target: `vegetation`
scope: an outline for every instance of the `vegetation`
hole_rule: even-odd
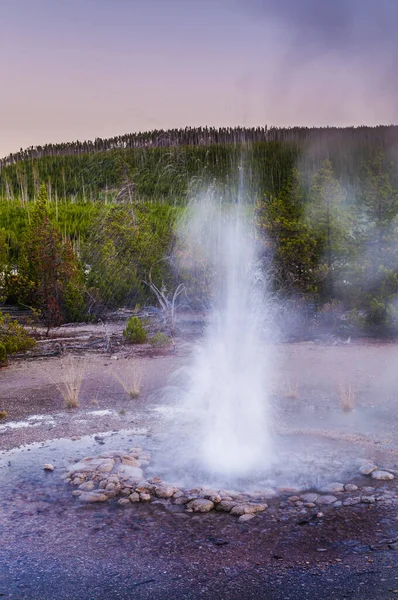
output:
[[[128,321],[126,327],[123,331],[123,335],[129,343],[140,344],[145,343],[147,337],[147,333],[145,328],[138,316],[132,316]]]
[[[8,356],[20,352],[25,352],[35,346],[35,340],[28,335],[27,331],[14,320],[11,319],[9,315],[0,313],[0,366],[6,364]]]
[[[398,171],[394,161],[398,138],[398,126],[342,129],[206,128],[148,132],[95,141],[30,148],[3,159],[0,165],[0,300],[37,308],[48,328],[65,321],[91,318],[110,308],[147,303],[169,298],[163,290],[185,290],[192,302],[192,281],[181,287],[168,258],[176,247],[175,224],[189,198],[210,184],[216,185],[225,203],[236,198],[244,174],[244,191],[248,200],[254,201],[257,233],[267,268],[271,265],[273,284],[280,295],[301,305],[310,306],[317,312],[319,323],[336,325],[344,313],[346,328],[360,327],[374,333],[398,331]],[[134,335],[134,325],[126,328],[127,336]]]
[[[148,340],[149,344],[154,347],[159,348],[163,348],[169,346],[171,342],[171,339],[165,334],[161,332],[158,332]]]

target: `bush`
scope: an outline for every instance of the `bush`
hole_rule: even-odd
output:
[[[141,321],[137,316],[132,316],[128,321],[126,327],[123,332],[124,336],[128,342],[133,343],[139,344],[145,342],[147,337],[147,333]]]
[[[5,365],[7,362],[7,351],[4,344],[0,342],[0,367]]]
[[[36,344],[35,340],[29,336],[26,330],[15,320],[11,320],[9,315],[0,313],[0,365],[6,363],[8,355],[28,350]]]
[[[158,332],[155,335],[148,340],[150,345],[154,347],[163,348],[168,346],[171,342],[170,338],[166,335],[164,333]]]

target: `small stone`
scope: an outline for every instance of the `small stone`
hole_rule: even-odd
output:
[[[134,467],[141,467],[141,461],[136,458],[131,457],[126,455],[127,456],[123,456],[122,460],[122,464]]]
[[[55,468],[53,464],[49,463],[47,463],[43,465],[43,469],[46,471],[54,471]]]
[[[293,496],[291,496],[287,498],[288,501],[294,503],[298,501],[300,501],[300,497],[295,495]]]
[[[339,501],[339,500],[335,502],[334,501],[333,506],[336,508],[338,508],[342,506],[342,501]]]
[[[309,508],[315,508],[316,506],[316,504],[314,503],[310,503],[306,502],[308,503],[304,503],[304,507]]]
[[[106,491],[114,491],[116,490],[116,486],[113,482],[109,482],[109,484],[108,482],[105,488]]]
[[[139,493],[149,493],[153,491],[154,491],[154,486],[152,485],[148,482],[143,482],[135,487],[135,491]]]
[[[140,500],[143,502],[149,502],[151,499],[151,495],[148,493],[147,493],[144,492],[139,494]]]
[[[255,518],[255,515],[253,514],[243,514],[238,518],[238,522],[242,523],[247,522]]]
[[[141,468],[134,466],[133,466],[126,464],[120,464],[117,468],[118,474],[123,475],[121,474],[127,475],[129,479],[133,481],[138,482],[143,479],[143,472]]]
[[[369,463],[362,465],[359,469],[359,473],[366,476],[367,475],[371,475],[371,473],[377,470],[377,466],[371,463]]]
[[[377,470],[373,470],[375,471],[372,471],[371,476],[373,479],[380,480],[391,480],[395,479],[393,474],[386,471]]]
[[[120,494],[125,497],[129,497],[131,493],[131,489],[126,487],[124,488],[122,488]]]
[[[261,504],[248,503],[244,504],[239,504],[234,507],[229,513],[235,516],[239,516],[245,514],[252,514],[264,511],[269,506],[266,504]]]
[[[230,512],[237,504],[237,502],[233,500],[222,500],[221,502],[216,505],[216,510],[219,511],[226,512]]]
[[[187,503],[188,502],[188,498],[184,496],[180,496],[176,498],[174,498],[174,504],[177,505],[183,505]]]
[[[324,496],[319,496],[316,502],[316,504],[321,505],[328,505],[332,504],[337,501],[337,498],[335,496],[331,495],[326,495]]]
[[[128,497],[130,503],[140,502],[140,495],[136,492],[134,492],[130,494],[129,499]]]
[[[202,498],[197,498],[196,500],[192,500],[192,501],[188,503],[187,508],[193,510],[193,512],[199,512],[203,513],[211,511],[214,507],[214,503],[210,500]]]
[[[117,504],[123,506],[131,504],[129,498],[122,498],[117,501]]]
[[[83,492],[80,490],[76,490],[72,491],[72,496],[80,496]]]
[[[155,488],[155,495],[159,498],[171,498],[178,490],[179,489],[172,486],[163,485],[165,486],[160,486]]]
[[[99,485],[99,489],[105,489],[107,485],[107,481],[106,479],[101,481],[100,481]]]
[[[176,499],[184,496],[184,493],[180,490],[179,490],[173,494],[173,498]]]
[[[89,492],[82,492],[80,496],[79,495],[79,500],[90,503],[99,502],[103,502],[108,500],[108,496],[107,495],[103,493]]]
[[[203,498],[211,500],[212,502],[216,504],[220,503],[222,499],[220,495],[217,493],[211,492],[213,493],[205,493],[203,494]]]
[[[95,488],[95,484],[91,481],[87,482],[85,482],[79,485],[79,489],[83,491],[91,491]]]
[[[349,492],[353,492],[358,490],[358,486],[354,484],[346,484],[344,487],[345,491]]]
[[[362,495],[361,500],[362,503],[371,504],[375,503],[376,499],[375,500],[375,496],[363,496]]]
[[[332,483],[327,485],[323,490],[323,491],[328,492],[333,494],[341,492],[345,491],[344,490],[344,484],[338,482],[334,482]]]
[[[398,542],[394,542],[389,544],[389,548],[394,551],[398,551]]]
[[[320,494],[312,493],[305,493],[300,496],[301,500],[306,503],[314,503],[318,499],[319,495]]]
[[[352,498],[347,498],[347,499],[343,501],[343,506],[351,506],[359,504],[361,500],[359,497],[354,497]]]

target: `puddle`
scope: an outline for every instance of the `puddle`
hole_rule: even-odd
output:
[[[68,438],[60,438],[21,446],[8,451],[0,451],[0,482],[3,493],[8,488],[28,482],[36,487],[46,486],[50,483],[62,488],[66,487],[61,477],[62,473],[71,465],[71,459],[79,459],[89,456],[95,456],[111,450],[127,450],[133,446],[148,446],[147,429],[143,428],[134,428],[117,431],[99,433],[83,436],[75,441]],[[42,467],[46,463],[52,463],[55,467],[55,472],[45,472]]]

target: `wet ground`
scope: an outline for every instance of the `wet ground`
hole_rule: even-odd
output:
[[[295,600],[325,598],[368,600],[398,598],[398,502],[365,504],[312,512],[305,520],[293,510],[266,511],[245,524],[224,513],[188,514],[171,504],[157,503],[120,507],[115,504],[85,505],[75,499],[61,477],[72,459],[137,445],[155,450],[164,431],[164,398],[158,392],[174,369],[189,360],[189,345],[183,337],[167,352],[138,355],[124,347],[110,354],[84,352],[86,367],[79,408],[67,411],[55,382],[63,375],[65,356],[15,363],[0,372],[0,409],[7,410],[9,417],[0,423],[0,597],[31,600],[70,599],[124,599],[199,598]],[[398,450],[395,365],[398,354],[397,346],[372,344],[328,345],[306,343],[285,345],[276,349],[283,368],[273,383],[278,434],[292,453],[319,458],[308,469],[331,468],[328,478],[333,478],[333,459],[352,468],[334,472],[355,479],[354,461],[357,456],[372,459],[382,466],[398,468]],[[141,396],[130,400],[115,375],[134,370],[141,370]],[[354,389],[349,410],[343,404],[341,385]],[[379,488],[398,494],[397,480],[378,483]],[[57,468],[52,472],[44,472],[43,464],[49,462]]]

